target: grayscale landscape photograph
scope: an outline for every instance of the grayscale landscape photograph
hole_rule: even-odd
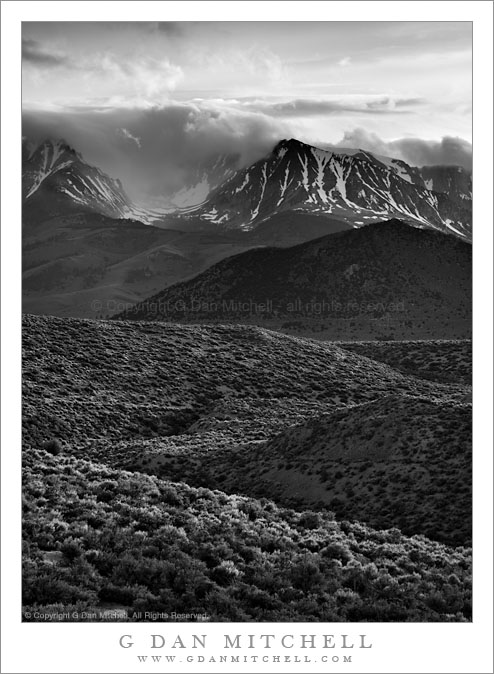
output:
[[[163,22],[44,22],[22,24],[22,613],[24,622],[470,622],[472,618],[472,24],[468,22],[215,21]]]

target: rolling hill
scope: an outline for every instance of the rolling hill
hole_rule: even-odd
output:
[[[321,326],[335,338],[363,339],[389,334],[404,338],[460,338],[470,336],[471,298],[471,245],[441,233],[418,229],[395,219],[344,232],[340,232],[290,248],[265,248],[254,250],[223,260],[192,280],[165,289],[116,317],[137,320],[244,322],[309,334]]]
[[[384,362],[400,372],[421,378],[442,383],[456,383],[471,386],[472,382],[472,340],[426,340],[424,341],[384,341],[362,342],[339,342],[338,346],[380,362]]]
[[[468,549],[453,549],[421,537],[406,538],[398,530],[376,531],[364,525],[335,521],[331,513],[295,512],[266,500],[260,501],[157,479],[73,457],[54,456],[42,449],[27,449],[24,458],[25,477],[23,519],[25,541],[23,573],[23,621],[77,621],[98,622],[206,622],[403,621],[466,622],[471,620],[471,564]]]
[[[92,458],[114,466],[234,492],[243,491],[255,496],[270,494],[291,505],[324,505],[336,510],[339,517],[351,517],[382,527],[400,526],[408,533],[424,533],[453,544],[467,543],[470,451],[469,385],[440,383],[399,372],[389,365],[331,343],[295,338],[248,326],[186,326],[165,324],[59,319],[32,316],[24,318],[24,443],[34,447],[54,437],[65,444],[67,453]],[[366,484],[372,491],[376,484],[387,486],[372,499],[360,499]],[[427,526],[416,503],[429,510]],[[454,491],[458,497],[453,501],[447,496]],[[416,470],[417,481],[409,477]]]
[[[249,249],[253,243],[227,233],[185,232],[149,226],[131,219],[115,219],[94,213],[78,213],[49,219],[36,228],[25,226],[23,234],[23,311],[29,313],[91,318],[108,315],[133,305],[163,287],[194,276],[225,257]]]
[[[470,619],[469,478],[470,463],[468,385],[438,382],[397,371],[394,367],[335,344],[297,338],[246,325],[180,325],[24,316],[23,325],[24,608],[28,615],[34,606],[48,615],[69,608],[92,611],[104,621],[108,610],[118,611],[122,620],[140,621],[145,611],[199,612],[204,620],[248,620],[464,621]],[[414,357],[421,369],[430,352],[414,342]],[[465,370],[460,342],[456,368]]]
[[[396,527],[408,535],[421,534],[450,545],[471,545],[471,404],[394,394],[381,399],[331,412],[300,423],[261,443],[222,448],[200,464],[201,483],[229,492],[269,498],[288,506],[301,508],[330,507],[337,517],[365,522],[377,529]]]
[[[36,316],[23,316],[25,406],[24,425],[25,441],[43,441],[54,435],[62,440],[107,437],[139,437],[147,427],[152,435],[174,435],[173,430],[183,417],[184,430],[214,409],[216,404],[263,404],[268,399],[273,406],[264,423],[276,423],[275,407],[279,405],[284,420],[298,408],[294,401],[299,401],[303,410],[313,403],[314,411],[365,402],[386,394],[390,389],[411,395],[433,395],[435,391],[457,393],[456,388],[403,375],[387,365],[345,350],[331,343],[296,338],[250,326],[236,325],[180,325],[146,322],[97,321]],[[44,400],[42,407],[37,404],[38,398]]]

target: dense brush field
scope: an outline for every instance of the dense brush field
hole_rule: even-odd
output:
[[[470,361],[469,342],[333,343],[293,337],[246,325],[194,325],[101,321],[25,316],[23,323],[24,611],[96,610],[119,609],[122,620],[137,620],[141,611],[200,613],[215,621],[461,621],[471,620],[471,501]]]
[[[92,606],[119,605],[136,612],[169,610],[206,614],[214,621],[385,621],[466,620],[470,615],[468,552],[464,548],[454,550],[421,537],[409,539],[395,529],[379,532],[359,523],[335,522],[332,514],[282,509],[266,499],[260,501],[166,481],[136,473],[113,470],[104,465],[70,457],[54,457],[42,450],[28,450],[25,455],[24,516],[26,558],[24,572],[24,600],[30,612],[36,607],[87,609]]]

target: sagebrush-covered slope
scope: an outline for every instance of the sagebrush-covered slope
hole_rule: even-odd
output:
[[[471,464],[472,460],[471,407],[468,403],[454,403],[395,395],[312,418],[282,431],[276,436],[254,445],[220,449],[201,466],[208,476],[204,481],[226,491],[273,498],[287,505],[302,507],[330,507],[338,517],[364,521],[377,528],[399,527],[407,535],[423,534],[451,545],[471,545]]]
[[[196,325],[80,320],[26,315],[23,320],[24,572],[24,605],[56,612],[68,606],[77,609],[119,607],[123,617],[141,611],[207,612],[212,620],[470,620],[470,550],[459,546],[456,551],[425,538],[406,538],[397,528],[458,546],[469,545],[469,406],[465,402],[470,386],[425,380],[331,343],[295,338],[252,326],[234,325]]]
[[[360,524],[336,523],[331,515],[281,509],[268,500],[260,501],[172,483],[137,473],[120,471],[71,457],[54,457],[42,450],[29,449],[24,456],[24,551],[23,602],[28,615],[35,609],[44,614],[78,611],[105,616],[105,608],[119,611],[122,620],[150,620],[143,613],[147,612],[170,612],[203,614],[210,621],[463,621],[471,619],[471,573],[468,550],[454,550],[420,537],[409,539],[396,530],[378,532]]]
[[[388,364],[357,354],[339,345],[290,337],[251,326],[210,326],[79,320],[27,316],[24,320],[24,444],[36,446],[53,437],[64,443],[66,452],[121,467],[230,491],[276,496],[291,505],[332,507],[339,515],[370,521],[376,526],[402,526],[407,533],[424,533],[449,543],[467,543],[470,539],[470,386],[457,383],[439,383],[397,371]],[[411,342],[410,353],[419,370],[433,351],[428,343]],[[403,353],[407,344],[401,344],[394,353]],[[458,358],[458,367],[463,371],[467,364]],[[449,343],[449,355],[454,354],[453,343]]]
[[[386,363],[404,374],[410,374],[421,378],[444,383],[448,382],[471,385],[472,379],[472,340],[422,340],[408,341],[339,342],[338,345],[348,350],[365,356],[377,361]]]
[[[275,410],[277,405],[292,411],[310,401],[328,408],[368,401],[386,395],[391,390],[412,395],[460,395],[454,387],[424,381],[399,373],[387,365],[347,351],[331,343],[295,338],[255,327],[239,325],[187,325],[66,319],[42,316],[24,316],[23,323],[24,438],[26,442],[44,440],[53,436],[66,440],[108,437],[129,438],[141,435],[146,428],[158,435],[176,434],[212,411],[217,403],[227,404],[231,401],[265,401]]]

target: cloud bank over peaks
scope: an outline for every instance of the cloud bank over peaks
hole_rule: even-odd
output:
[[[239,156],[239,168],[251,164],[271,151],[279,140],[292,135],[292,128],[283,122],[261,114],[226,108],[211,101],[203,102],[198,101],[185,103],[173,102],[161,108],[135,109],[102,109],[63,111],[43,111],[25,110],[23,117],[23,134],[38,143],[47,138],[66,138],[67,142],[80,151],[87,162],[96,165],[113,177],[120,179],[132,199],[140,200],[145,194],[166,196],[181,188],[187,177],[195,171],[198,165],[220,154],[234,154]]]
[[[162,107],[138,108],[88,108],[56,111],[25,110],[23,116],[23,135],[36,142],[41,142],[47,138],[63,138],[82,155],[87,162],[100,168],[114,178],[119,178],[132,199],[142,202],[149,196],[166,197],[181,189],[190,177],[197,174],[197,167],[222,154],[239,156],[237,168],[248,166],[269,153],[280,140],[293,137],[318,146],[335,145],[330,123],[326,142],[317,142],[302,131],[296,119],[285,119],[240,107],[232,102],[196,99],[188,102],[169,102]],[[439,140],[427,140],[411,137],[388,141],[361,128],[346,132],[336,146],[366,149],[375,153],[402,159],[412,165],[455,164],[471,168],[472,146],[463,139],[446,136]]]
[[[400,159],[413,166],[436,165],[457,165],[472,170],[472,144],[459,137],[444,136],[441,140],[429,140],[417,138],[404,138],[391,141],[385,141],[376,134],[369,132],[361,127],[345,133],[341,141],[335,145],[339,147],[355,147],[379,154]]]

